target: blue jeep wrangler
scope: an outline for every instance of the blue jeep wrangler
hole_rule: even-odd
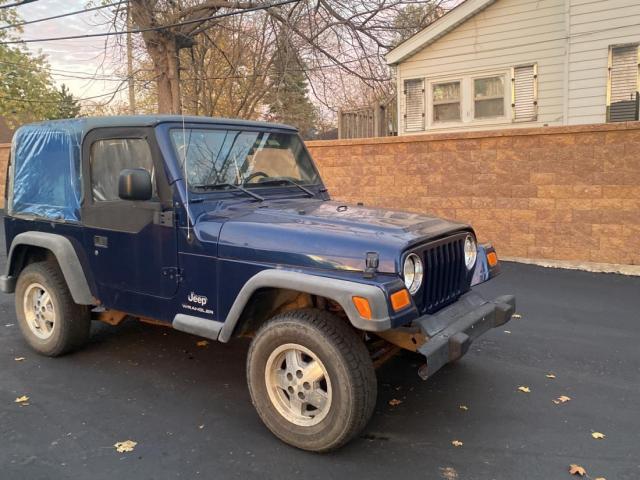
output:
[[[92,319],[114,324],[131,317],[225,343],[240,335],[252,338],[247,360],[248,387],[257,412],[268,428],[283,441],[305,450],[326,451],[338,448],[364,428],[374,409],[377,388],[374,367],[402,348],[419,353],[426,360],[418,373],[425,378],[464,354],[475,337],[511,319],[516,304],[513,295],[486,301],[470,288],[498,274],[498,256],[490,245],[478,245],[471,226],[422,215],[332,202],[307,149],[294,128],[279,124],[195,117],[143,116],[76,119],[27,125],[15,132],[7,182],[5,229],[8,254],[7,272],[0,279],[0,290],[14,293],[19,326],[28,344],[39,353],[56,357],[86,344]]]

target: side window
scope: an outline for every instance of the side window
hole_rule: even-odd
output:
[[[423,131],[425,128],[424,83],[424,79],[410,79],[404,81],[405,105],[405,131]]]
[[[607,122],[613,122],[634,121],[639,119],[640,101],[640,53],[638,45],[627,45],[610,47],[607,110]]]
[[[123,138],[119,139],[110,139],[98,140],[92,144],[90,160],[92,193],[94,201],[98,202],[105,201],[119,201],[118,190],[119,173],[124,169],[133,168],[144,168],[150,173],[153,185],[153,198],[157,198],[157,193],[154,167],[150,148],[146,139],[132,138]]]

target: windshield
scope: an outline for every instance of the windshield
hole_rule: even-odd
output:
[[[223,130],[187,128],[187,129],[172,129],[170,136],[182,169],[186,158],[188,183],[191,189],[203,189],[226,184],[248,187],[267,186],[277,184],[319,184],[318,174],[302,142],[296,134],[258,131]]]

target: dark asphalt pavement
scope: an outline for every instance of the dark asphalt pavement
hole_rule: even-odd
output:
[[[57,359],[41,357],[29,350],[21,337],[16,322],[12,296],[0,295],[0,479],[94,479],[247,478],[488,479],[570,479],[568,464],[584,465],[591,478],[604,477],[609,480],[640,479],[640,278],[549,269],[505,263],[503,276],[478,289],[488,295],[516,293],[521,317],[479,339],[460,363],[446,367],[425,383],[416,375],[418,361],[409,354],[396,357],[378,371],[380,387],[376,413],[363,435],[335,454],[319,455],[299,451],[281,443],[262,425],[253,409],[245,383],[246,341],[196,347],[197,338],[168,329],[130,322],[117,327],[95,325],[91,344],[80,352]],[[112,444],[129,439],[139,442],[133,453],[117,454]],[[20,395],[30,396],[30,405],[21,407],[13,402]],[[558,406],[551,401],[564,394],[572,399]],[[602,441],[591,438],[593,430],[607,435]],[[529,386],[531,393],[519,393],[518,386]],[[387,403],[394,398],[403,402],[393,408]],[[457,449],[451,444],[454,439],[465,444]],[[550,371],[556,379],[545,378]]]

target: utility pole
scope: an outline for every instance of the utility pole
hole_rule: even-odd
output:
[[[127,61],[128,94],[129,98],[129,112],[132,116],[136,114],[136,108],[135,93],[133,73],[133,56],[132,35],[130,32],[133,24],[130,9],[130,1],[127,2],[126,17],[126,26],[127,30],[126,39]]]

